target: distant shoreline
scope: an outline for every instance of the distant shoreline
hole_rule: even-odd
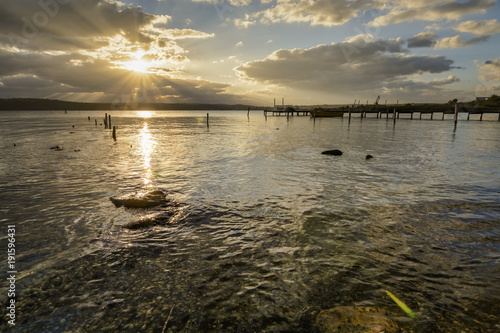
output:
[[[65,110],[69,111],[92,110],[234,110],[263,109],[263,107],[239,104],[219,104],[197,103],[138,103],[130,105],[129,103],[93,103],[75,102],[58,100],[31,98],[12,98],[8,99],[0,99],[0,111],[50,111]]]
[[[100,110],[121,111],[149,110],[158,111],[165,110],[179,111],[211,110],[261,110],[270,109],[270,106],[259,106],[244,104],[221,104],[199,103],[90,103],[34,98],[10,98],[6,99],[0,99],[0,111],[76,111],[91,110],[96,111]],[[443,103],[409,103],[396,105],[394,104],[368,104],[362,106],[371,109],[382,111],[384,109],[392,111],[395,107],[400,112],[443,112],[450,113],[454,112],[456,100]],[[500,112],[500,98],[495,95],[486,100],[463,103],[458,103],[459,108],[459,112],[480,113],[496,113]],[[300,108],[306,110],[316,107],[332,107],[328,105],[299,105]],[[339,105],[334,107],[346,106],[349,104]]]

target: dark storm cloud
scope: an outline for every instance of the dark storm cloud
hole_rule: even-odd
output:
[[[324,91],[348,92],[375,89],[379,89],[389,84],[396,85],[401,81],[407,81],[410,76],[425,73],[440,73],[448,71],[452,68],[453,61],[442,56],[419,56],[406,54],[402,46],[403,42],[401,39],[384,40],[370,40],[369,36],[358,36],[342,43],[327,45],[321,45],[308,49],[280,50],[275,52],[264,60],[249,62],[240,66],[236,69],[243,78],[267,84],[272,84],[297,88]]]

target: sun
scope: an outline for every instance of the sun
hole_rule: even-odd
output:
[[[141,59],[134,59],[124,64],[124,68],[125,68],[132,71],[142,73],[148,73],[151,66],[152,65],[148,62]]]

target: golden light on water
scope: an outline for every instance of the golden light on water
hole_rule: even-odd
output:
[[[143,164],[144,169],[143,180],[146,187],[152,186],[153,174],[152,168],[151,166],[152,154],[154,150],[156,143],[153,138],[149,129],[146,121],[143,127],[140,132],[139,137],[139,142],[144,161]],[[149,112],[147,111],[140,111],[143,112]]]
[[[144,118],[148,118],[152,117],[155,113],[152,111],[136,111],[138,116],[139,117]],[[146,125],[147,127],[147,124]]]

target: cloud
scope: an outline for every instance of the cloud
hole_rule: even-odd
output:
[[[379,16],[372,21],[369,25],[376,26],[382,26],[417,20],[429,21],[450,20],[455,20],[459,19],[465,15],[474,14],[484,14],[490,8],[496,5],[496,0],[468,0],[464,2],[460,2],[448,0],[431,0],[423,1],[419,0],[411,1],[404,1],[395,1],[393,6],[386,15]]]
[[[60,98],[64,96],[74,100],[76,96],[85,96],[85,100],[115,101],[127,103],[142,102],[222,102],[241,102],[241,98],[226,93],[227,84],[212,82],[206,80],[184,79],[166,75],[140,75],[124,69],[111,67],[107,60],[97,60],[91,57],[80,56],[75,65],[75,57],[70,55],[53,56],[40,54],[9,54],[9,52],[0,50],[0,62],[6,65],[1,67],[0,76],[0,96]],[[24,71],[30,74],[17,74]]]
[[[429,83],[430,85],[439,86],[445,85],[457,82],[461,81],[460,80],[459,78],[453,75],[450,75],[446,78],[436,78],[434,79]]]
[[[492,60],[488,60],[479,66],[480,78],[485,81],[496,82],[500,82],[500,58],[499,58]]]
[[[382,9],[384,6],[384,2],[380,0],[357,0],[353,1],[335,0],[319,0],[315,1],[305,0],[280,0],[272,7],[252,15],[253,18],[265,24],[282,22],[293,23],[308,23],[313,26],[320,25],[331,27],[343,24],[371,9]]]
[[[235,19],[233,22],[233,23],[236,27],[243,28],[247,28],[250,26],[255,24],[256,22],[253,20],[251,18],[249,14],[245,14],[245,18],[243,19]]]
[[[148,101],[175,102],[216,102],[236,101],[237,97],[227,93],[228,85],[209,81],[183,78],[184,66],[189,63],[188,53],[176,42],[181,39],[207,39],[215,35],[191,29],[170,29],[165,27],[172,19],[166,15],[147,14],[141,7],[126,6],[118,2],[102,0],[86,0],[70,1],[54,0],[40,1],[18,0],[0,2],[0,90],[1,96],[63,97],[72,100],[78,99],[107,101],[120,100],[138,100],[147,91]],[[147,74],[129,69],[147,70]]]
[[[496,4],[496,0],[468,0],[464,2],[459,2],[451,0],[397,0],[389,2],[380,0],[355,0],[351,1],[337,0],[280,0],[273,4],[269,1],[261,1],[262,4],[271,4],[270,7],[247,16],[244,21],[239,20],[234,23],[241,27],[243,21],[248,26],[251,22],[259,21],[265,24],[284,22],[289,23],[306,23],[312,26],[320,25],[329,27],[341,25],[370,11],[377,11],[382,14],[370,22],[370,26],[380,26],[417,20],[432,21],[459,19],[465,15],[483,13]],[[208,0],[196,0],[200,1],[210,1]]]
[[[235,46],[238,47],[239,47],[243,46],[243,42],[242,41],[238,41],[240,42],[237,42]]]
[[[489,39],[489,36],[481,36],[472,38],[468,40],[462,38],[462,37],[458,35],[456,36],[444,38],[438,41],[435,45],[435,49],[452,48],[457,48],[470,46],[487,40]]]
[[[252,0],[227,0],[228,4],[234,6],[247,6],[251,4]],[[223,0],[192,0],[190,1],[197,2],[206,2],[214,4],[219,3],[221,4],[225,1]]]
[[[490,20],[482,21],[468,21],[462,22],[454,29],[460,32],[473,34],[478,35],[487,36],[496,34],[500,33],[500,22],[495,19]]]
[[[349,93],[387,88],[395,89],[401,82],[410,82],[409,78],[418,76],[424,73],[442,73],[452,69],[453,61],[442,56],[424,56],[408,55],[403,47],[403,39],[375,40],[369,35],[360,35],[337,44],[325,45],[320,45],[307,49],[280,50],[276,51],[263,60],[248,62],[235,69],[240,77],[260,83],[326,92]],[[436,86],[445,84],[445,80],[438,81],[431,84],[425,84],[425,87],[436,89]],[[457,79],[448,77],[450,82]]]
[[[429,32],[424,32],[416,35],[408,39],[408,47],[410,48],[429,47],[433,47],[436,43],[437,34]]]

